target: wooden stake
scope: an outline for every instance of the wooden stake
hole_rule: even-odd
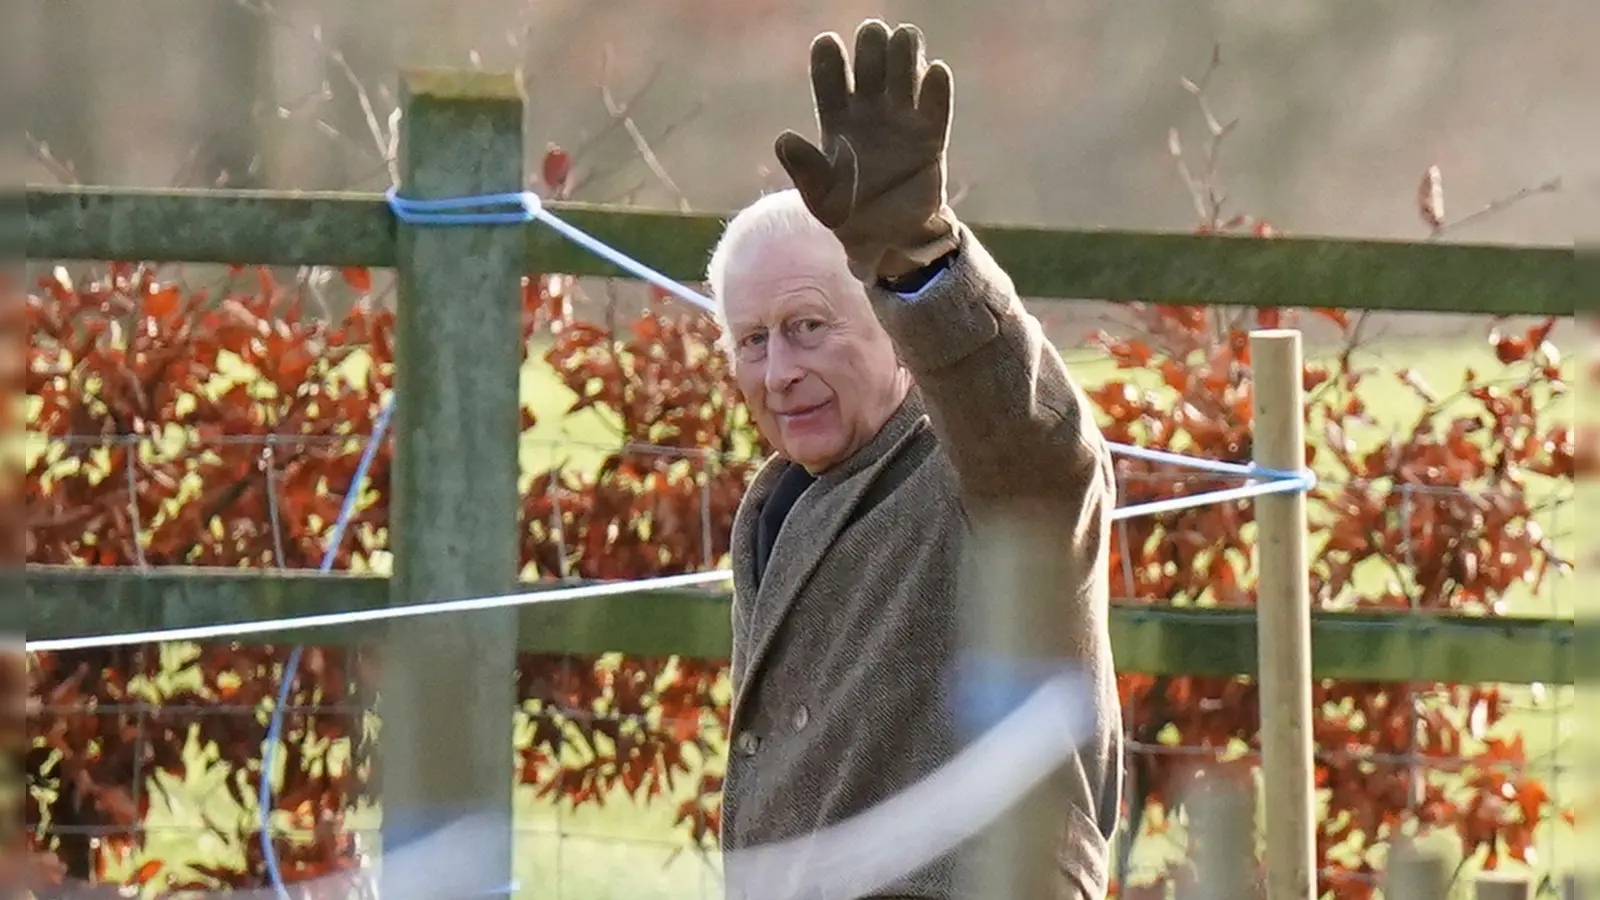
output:
[[[1312,739],[1310,605],[1308,542],[1305,493],[1289,492],[1257,497],[1255,503],[1257,534],[1259,680],[1265,811],[1265,860],[1269,900],[1307,900],[1315,895],[1315,807]],[[1253,381],[1254,459],[1260,467],[1297,472],[1305,467],[1301,336],[1294,330],[1264,330],[1250,334]]]

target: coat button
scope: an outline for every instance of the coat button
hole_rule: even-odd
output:
[[[797,732],[803,730],[809,722],[809,713],[807,707],[802,704],[796,707],[792,716],[792,727]]]
[[[735,737],[735,749],[744,756],[753,756],[759,748],[760,740],[754,733],[744,729]]]

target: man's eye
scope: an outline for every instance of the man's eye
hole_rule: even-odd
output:
[[[797,327],[804,332],[810,332],[822,329],[825,324],[820,320],[808,319],[797,322]]]
[[[764,332],[755,332],[744,336],[740,341],[740,346],[755,346],[764,341],[766,336]]]

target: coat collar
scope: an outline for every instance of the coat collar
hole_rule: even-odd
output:
[[[866,491],[912,437],[926,417],[924,402],[914,386],[898,409],[870,441],[837,466],[824,472],[796,503],[785,524],[803,521],[809,533],[799,540],[787,534],[774,549],[759,589],[755,588],[755,560],[756,520],[779,479],[794,463],[776,454],[768,459],[757,474],[738,513],[733,544],[736,594],[755,591],[754,603],[745,604],[746,609],[759,609],[750,625],[753,650],[741,666],[749,674],[741,680],[750,684],[787,614],[846,525],[851,521]]]

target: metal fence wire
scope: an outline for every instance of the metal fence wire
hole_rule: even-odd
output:
[[[691,838],[695,810],[713,810],[727,734],[712,690],[693,709],[621,713],[604,686],[624,662],[615,657],[529,657],[517,732],[524,765],[516,822],[521,896],[591,898],[612,896],[717,897],[721,890],[717,855],[710,837]],[[151,875],[156,860],[169,878],[252,864],[250,794],[197,737],[260,746],[271,700],[255,693],[203,695],[196,687],[195,657],[231,648],[166,645],[60,654],[50,695],[31,698],[26,715],[34,747],[66,746],[89,759],[102,735],[121,735],[125,756],[114,770],[99,759],[97,803],[126,803],[118,824],[83,824],[48,802],[74,778],[65,767],[34,766],[54,778],[34,778],[28,829],[77,853],[106,854],[110,863],[95,873],[110,882],[162,882]],[[1421,681],[1359,687],[1407,707],[1406,734],[1432,734],[1420,723],[1430,715],[1458,717],[1456,752],[1379,734],[1326,706],[1316,754],[1329,791],[1356,782],[1402,794],[1372,798],[1395,823],[1438,817],[1424,805],[1464,794],[1467,778],[1501,771],[1503,785],[1537,781],[1553,809],[1563,808],[1573,765],[1574,690],[1564,685],[1479,685],[1505,697],[1505,719],[1491,728],[1461,687]],[[1128,758],[1127,830],[1117,846],[1121,890],[1129,896],[1190,877],[1172,865],[1189,857],[1193,810],[1180,812],[1184,792],[1212,783],[1205,773],[1247,770],[1256,757],[1250,739],[1250,680],[1230,677],[1140,676],[1124,675]],[[294,557],[285,542],[294,515],[281,500],[280,461],[306,447],[335,444],[346,454],[362,440],[250,435],[159,441],[143,437],[75,435],[33,448],[60,456],[62,476],[126,480],[128,522],[105,518],[87,529],[81,564],[119,540],[137,565],[148,565],[148,539],[175,507],[145,516],[135,459],[167,454],[205,460],[231,453],[255,461],[264,499],[259,522],[271,551],[263,566],[280,566]],[[1503,868],[1555,891],[1577,854],[1572,831],[1555,814],[1527,835],[1527,852],[1497,848]],[[1380,835],[1362,834],[1324,875],[1329,883],[1382,883],[1384,849],[1363,844],[1410,846],[1385,818]],[[370,703],[325,697],[288,709],[292,735],[315,737],[317,721],[342,722],[343,742],[370,725]],[[621,772],[631,747],[671,745],[675,733],[703,743],[676,765],[657,767],[658,788],[627,782]],[[571,488],[551,479],[545,487],[551,520],[523,524],[553,536],[563,551],[547,576],[567,577],[573,572],[562,530],[573,528]],[[1204,473],[1124,472],[1119,491],[1130,498],[1171,491],[1176,478],[1202,491],[1217,486],[1218,476]],[[1521,614],[1574,615],[1574,588],[1558,577],[1512,601]],[[727,537],[711,533],[712,483],[702,478],[691,542],[695,562],[714,560]],[[372,809],[354,809],[340,821],[346,854],[359,861],[373,850],[377,819]],[[524,440],[528,450],[559,453],[580,468],[619,448],[599,442]],[[1469,488],[1401,486],[1404,515],[1442,498],[1486,498]],[[620,455],[642,461],[704,463],[712,454],[672,447],[629,445]],[[1167,603],[1142,594],[1129,554],[1123,554],[1118,601]],[[355,556],[369,564],[383,552],[384,534],[372,529],[360,532]],[[358,672],[361,651],[322,648],[320,663]],[[127,674],[112,688],[92,686],[80,675],[88,664]],[[1543,519],[1547,532],[1563,536],[1570,513],[1556,501]],[[1321,489],[1396,493],[1393,484],[1324,482]],[[339,769],[340,750],[301,748],[322,766]],[[96,450],[123,447],[125,466],[112,473]],[[282,661],[265,649],[250,661],[258,677]],[[1492,741],[1521,744],[1521,755],[1484,756]],[[660,680],[672,662],[654,659],[635,673]],[[598,697],[580,706],[562,702],[585,683]],[[72,475],[74,466],[99,464],[101,472]],[[1331,814],[1358,817],[1362,810],[1345,808]],[[1174,704],[1171,716],[1151,708]]]

